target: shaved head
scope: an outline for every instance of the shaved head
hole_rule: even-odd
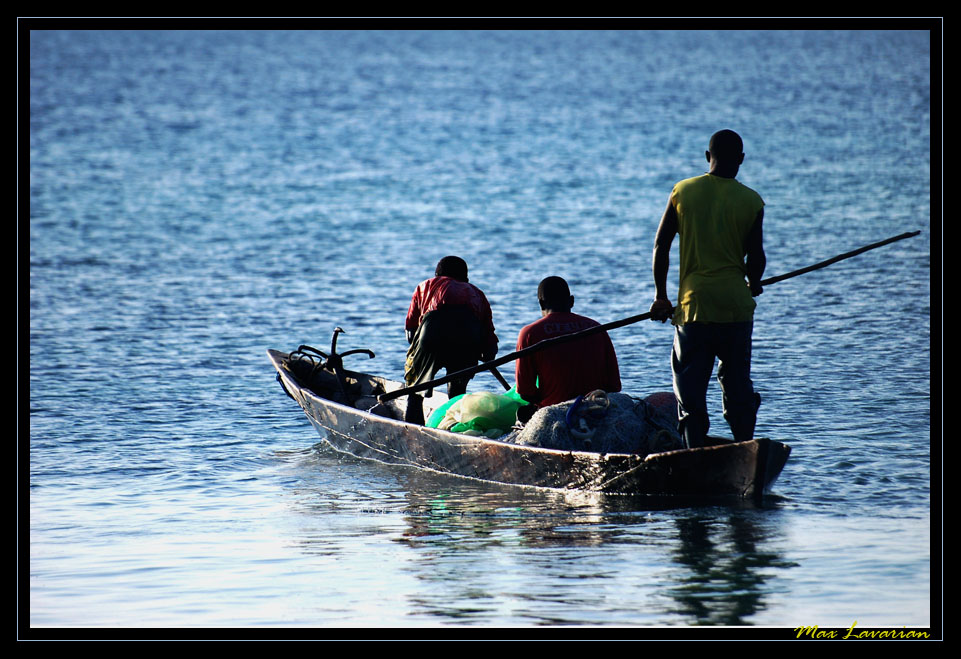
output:
[[[439,261],[435,269],[435,276],[446,276],[464,282],[468,282],[468,267],[466,263],[462,258],[455,256],[446,256]]]
[[[741,137],[734,131],[725,129],[717,132],[711,138],[709,144],[709,151],[718,160],[726,161],[737,160],[743,153],[743,143]]]
[[[563,278],[556,276],[551,276],[542,280],[539,285],[537,294],[540,305],[542,309],[548,309],[556,311],[569,310],[573,304],[573,298],[570,293],[569,287],[567,283]]]

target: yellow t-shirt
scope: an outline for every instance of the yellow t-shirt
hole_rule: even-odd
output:
[[[705,174],[676,183],[671,197],[678,219],[680,278],[677,307],[673,317],[674,325],[681,325],[690,322],[739,322],[752,320],[756,304],[746,283],[745,247],[748,234],[764,202],[757,193],[734,179]]]

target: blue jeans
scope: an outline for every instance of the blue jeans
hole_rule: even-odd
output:
[[[733,323],[713,323],[691,322],[676,327],[672,358],[673,387],[678,403],[679,430],[688,448],[703,447],[710,425],[706,401],[707,388],[713,371],[715,359],[718,360],[717,378],[723,393],[723,413],[736,441],[745,441],[753,438],[760,398],[754,391],[750,374],[753,321]]]

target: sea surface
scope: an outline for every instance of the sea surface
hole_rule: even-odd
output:
[[[932,219],[932,65],[941,55],[928,30],[622,30],[33,30],[23,50],[29,66],[29,187],[29,220],[18,227],[20,635],[110,636],[120,629],[165,637],[211,630],[228,637],[253,629],[363,638],[378,634],[432,637],[443,629],[478,637],[588,629],[593,637],[679,633],[769,633],[788,639],[796,627],[940,626],[941,434],[932,435],[932,363],[940,374],[940,350],[931,335],[931,242],[941,234],[940,215]],[[766,505],[666,506],[635,498],[542,491],[464,480],[352,459],[330,450],[278,384],[265,350],[328,345],[334,327],[344,328],[337,347],[373,349],[347,365],[401,379],[406,346],[403,321],[412,291],[443,255],[460,254],[492,305],[502,354],[512,351],[520,328],[538,317],[536,286],[547,275],[563,275],[571,285],[576,311],[607,322],[647,311],[653,298],[651,256],[655,232],[673,183],[704,172],[708,137],[722,127],[741,133],[747,154],[738,178],[765,198],[766,276],[778,275],[909,230],[922,234],[770,287],[757,300],[753,374],[763,400],[756,433],[786,442],[794,450]],[[638,395],[670,390],[671,325],[645,321],[612,331],[625,391]],[[729,437],[716,381],[710,387],[713,433]],[[498,383],[487,373],[472,380],[470,391],[499,391]],[[672,297],[677,287],[676,240],[669,279]]]

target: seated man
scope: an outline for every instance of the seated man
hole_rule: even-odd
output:
[[[537,408],[564,402],[598,389],[608,392],[619,392],[621,388],[618,365],[612,342],[606,332],[600,332],[584,338],[549,347],[518,359],[515,366],[516,389],[519,396],[533,405],[519,411],[518,418],[526,422]],[[599,326],[598,322],[571,312],[574,301],[566,281],[553,275],[541,281],[538,288],[538,298],[542,313],[541,319],[524,327],[518,335],[517,350],[521,350],[544,340]]]
[[[484,293],[468,281],[468,269],[465,260],[455,256],[446,256],[437,263],[434,277],[419,284],[413,294],[405,322],[409,347],[405,368],[405,380],[407,387],[431,381],[442,368],[446,368],[448,374],[476,365],[479,359],[488,361],[496,355],[498,343],[494,330],[490,305]],[[422,398],[412,393],[408,398],[406,421],[423,424]],[[452,397],[466,392],[469,377],[448,383],[448,395]]]

